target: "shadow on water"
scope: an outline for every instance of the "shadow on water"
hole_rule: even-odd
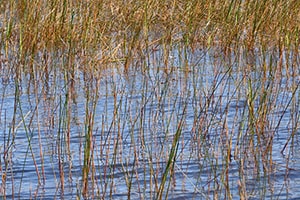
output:
[[[209,199],[213,198],[252,199],[270,198],[283,199],[292,199],[299,196],[300,166],[298,143],[299,131],[299,82],[296,77],[287,78],[282,76],[281,82],[271,74],[264,79],[258,71],[245,74],[233,65],[220,68],[218,63],[207,63],[209,52],[194,52],[188,61],[189,71],[183,69],[178,50],[174,52],[173,67],[168,69],[162,67],[163,63],[150,63],[147,69],[135,69],[123,74],[111,69],[104,70],[99,76],[77,70],[72,84],[58,71],[52,70],[47,74],[37,75],[37,80],[26,76],[22,77],[18,86],[14,80],[1,84],[1,161],[2,183],[6,193],[6,198],[36,198],[51,199],[55,197],[65,199],[79,197],[122,199],[156,199],[162,180],[166,175],[163,197],[171,199]],[[83,183],[87,183],[88,190],[87,194],[82,194]],[[20,93],[16,96],[15,87],[19,87]],[[88,177],[82,175],[87,169]],[[173,148],[175,155],[171,157]]]

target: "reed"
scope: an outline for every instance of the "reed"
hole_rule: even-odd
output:
[[[56,196],[73,198],[75,186],[77,198],[91,199],[122,198],[132,199],[213,198],[232,199],[238,194],[241,200],[252,197],[264,198],[277,189],[272,188],[272,174],[285,169],[287,175],[294,166],[290,160],[297,150],[299,123],[299,57],[300,3],[296,0],[285,1],[275,0],[256,1],[252,0],[239,1],[153,0],[80,1],[76,0],[24,1],[3,0],[0,6],[0,87],[1,96],[0,122],[3,141],[0,147],[0,169],[2,176],[0,194],[3,198],[18,197],[39,198],[46,197],[49,184],[55,185]],[[276,156],[278,144],[282,153],[289,156],[283,161]],[[25,172],[33,173],[38,177],[30,182]],[[181,197],[178,191],[186,191],[186,196]],[[281,187],[281,191],[288,190],[287,184]],[[254,180],[261,185],[250,185]],[[19,172],[17,163],[23,163]]]

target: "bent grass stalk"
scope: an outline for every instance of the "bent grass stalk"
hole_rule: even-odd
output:
[[[174,166],[176,161],[178,147],[180,140],[180,139],[182,132],[182,127],[184,123],[184,118],[186,110],[187,104],[187,102],[186,101],[182,112],[182,117],[178,123],[178,125],[170,150],[168,161],[167,160],[166,166],[163,173],[162,178],[157,195],[156,199],[159,200],[163,199],[164,190],[165,188],[165,184],[169,175],[169,173],[172,177],[171,171],[173,167],[174,170]],[[165,198],[166,200],[168,197],[168,189]]]
[[[36,171],[37,181],[38,179],[38,183],[39,187],[41,184],[41,180],[39,171],[37,163],[35,157],[32,147],[31,142],[32,136],[33,138],[31,131],[29,131],[28,126],[27,128],[25,117],[23,113],[22,104],[20,98],[20,96],[17,97],[18,101],[17,101],[23,125],[26,136],[28,143],[28,144],[24,160],[23,168],[22,173],[22,178],[24,175],[24,170],[26,165],[27,155],[28,157],[28,152],[30,151],[32,159]],[[19,192],[19,194],[22,188],[22,179],[21,177]],[[20,89],[16,89],[18,95],[20,95],[19,90]],[[29,110],[28,115],[30,112]],[[18,85],[17,86],[18,88]]]

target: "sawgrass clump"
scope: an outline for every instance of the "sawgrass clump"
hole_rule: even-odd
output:
[[[1,148],[2,195],[22,196],[22,187],[26,180],[25,167],[31,162],[37,176],[37,189],[29,194],[34,197],[42,197],[39,187],[47,187],[47,182],[53,175],[56,182],[56,195],[75,195],[66,188],[76,188],[77,198],[110,198],[114,197],[164,199],[175,196],[179,186],[184,192],[186,185],[194,191],[189,191],[188,198],[232,198],[234,193],[239,193],[240,199],[246,199],[257,192],[262,197],[266,197],[267,180],[261,188],[246,185],[252,181],[258,181],[262,177],[269,179],[276,166],[273,161],[274,141],[279,131],[285,126],[288,134],[280,151],[290,156],[299,125],[299,49],[300,1],[256,1],[252,0],[240,1],[202,1],[190,0],[102,1],[50,0],[16,1],[4,0],[0,6],[0,49],[1,91],[2,95],[0,124],[3,128],[3,142]],[[20,132],[25,133],[27,142],[21,179],[14,173],[14,156],[18,150]],[[14,99],[13,108],[7,113],[5,101],[8,97]],[[237,177],[232,171],[233,162],[237,163]],[[118,190],[118,186],[123,183],[123,190]],[[289,158],[285,168],[289,170]],[[20,184],[15,189],[14,181]],[[8,181],[12,189],[8,192]],[[73,168],[81,168],[79,172]]]

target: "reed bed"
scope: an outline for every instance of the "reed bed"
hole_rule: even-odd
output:
[[[299,58],[300,2],[296,0],[234,1],[179,0],[113,1],[40,0],[24,1],[3,0],[0,6],[0,74],[1,81],[0,122],[1,129],[0,152],[0,169],[1,173],[0,196],[4,199],[34,198],[119,199],[238,199],[265,198],[290,199],[300,194],[297,186],[299,167],[299,98]]]

